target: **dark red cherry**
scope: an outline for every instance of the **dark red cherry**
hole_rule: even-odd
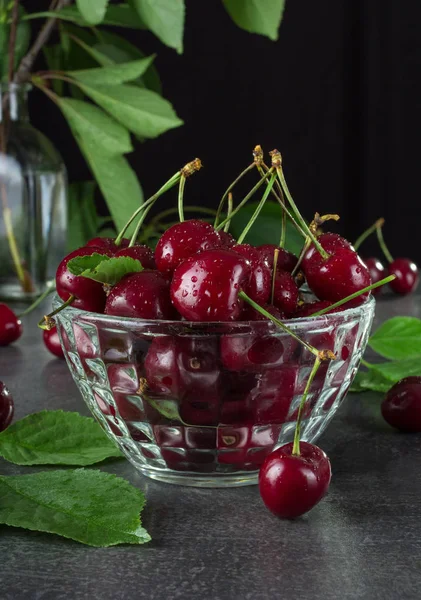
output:
[[[209,223],[199,220],[190,220],[175,224],[164,232],[157,244],[155,252],[155,260],[158,270],[167,274],[173,272],[178,265],[188,258],[200,251],[218,247],[221,245],[220,235]]]
[[[230,250],[217,249],[204,251],[187,259],[175,270],[171,286],[171,297],[174,305],[178,311],[185,319],[193,321],[230,321],[238,319],[243,307],[243,302],[238,295],[240,291],[248,285],[251,271],[249,262],[238,254]]]
[[[320,235],[317,239],[322,246],[329,254],[333,254],[338,250],[347,248],[353,250],[352,244],[346,239],[335,233],[328,232]],[[321,257],[320,254],[313,244],[311,244],[304,257],[301,264],[303,269],[309,268],[314,261],[319,265]]]
[[[117,253],[117,250],[128,247],[131,240],[127,238],[123,238],[119,246],[116,246],[114,238],[106,237],[95,237],[87,242],[85,246],[88,247],[94,247],[108,250],[113,253]]]
[[[253,403],[255,422],[258,424],[281,424],[286,422],[295,393],[299,369],[298,365],[290,364],[285,365],[275,369],[269,369],[264,372],[259,385],[259,391]]]
[[[244,307],[239,320],[246,321],[266,321],[269,319],[261,313],[257,311],[249,305],[244,306]],[[280,311],[276,306],[266,304],[261,307],[263,308],[278,320],[283,320],[286,318],[285,314]]]
[[[139,244],[131,247],[123,248],[115,253],[115,257],[123,256],[127,256],[136,259],[140,261],[144,269],[156,269],[155,261],[153,252],[148,246]]]
[[[59,358],[64,358],[64,354],[56,327],[55,327],[50,330],[43,330],[43,340],[46,347],[52,354]]]
[[[56,278],[57,293],[63,301],[67,301],[71,295],[75,296],[72,306],[83,310],[102,313],[104,309],[106,297],[102,284],[87,278],[80,276],[73,275],[67,268],[67,264],[72,258],[80,256],[88,256],[94,253],[104,254],[111,257],[112,253],[109,249],[92,246],[78,249],[70,253],[62,260],[57,269]]]
[[[244,289],[245,293],[256,302],[259,304],[263,304],[268,301],[271,289],[271,272],[269,267],[264,262],[256,248],[248,244],[241,244],[233,247],[232,250],[245,258],[250,262],[251,268],[251,272],[249,284]]]
[[[245,371],[258,372],[268,368],[273,368],[280,365],[284,362],[284,353],[285,351],[284,340],[277,336],[265,335],[254,335],[249,333],[242,335],[226,335],[221,337],[220,347],[221,359],[225,368],[231,371]]]
[[[108,365],[107,370],[108,379],[112,390],[114,399],[117,406],[120,417],[125,420],[130,421],[137,421],[141,420],[144,414],[140,406],[136,401],[136,397],[140,386],[140,379],[137,365],[129,363],[115,363]]]
[[[314,507],[324,496],[328,490],[331,478],[331,472],[330,461],[324,452],[316,446],[305,442],[300,442],[300,456],[292,455],[293,444],[289,443],[271,453],[265,460],[260,470],[259,477],[259,488],[262,499],[268,509],[278,517],[292,519],[304,514]]]
[[[14,412],[14,403],[13,398],[8,389],[3,382],[0,381],[0,432],[6,429],[12,421]]]
[[[363,260],[368,269],[370,274],[371,280],[373,284],[384,279],[387,275],[386,269],[379,259],[373,257]],[[382,286],[372,290],[372,294],[376,295],[380,293],[383,287]]]
[[[295,313],[294,317],[299,318],[303,318],[311,316],[316,313],[327,308],[333,304],[329,301],[315,301],[313,302],[305,303],[300,306]]]
[[[105,313],[109,315],[147,319],[162,319],[169,320],[177,318],[176,313],[171,303],[169,289],[169,284],[165,277],[157,271],[145,270],[138,273],[127,275],[118,283],[111,290],[106,300]]]
[[[297,257],[293,254],[288,251],[273,244],[265,244],[257,247],[257,249],[267,265],[272,269],[274,262],[274,253],[277,248],[279,251],[277,263],[277,269],[283,270],[291,273],[294,269],[298,261]]]
[[[292,316],[295,312],[297,308],[299,297],[299,289],[292,275],[286,271],[277,270],[275,276],[274,295],[273,299],[274,305],[280,309],[287,317]]]
[[[349,248],[341,248],[339,247],[326,259],[315,257],[304,266],[304,270],[308,284],[316,296],[321,300],[326,300],[334,302],[338,301],[370,285],[371,281],[370,275],[368,269],[356,252]],[[358,297],[354,302],[361,304],[369,296],[370,292],[366,292]]]
[[[177,357],[176,337],[170,336],[163,336],[154,338],[148,350],[144,364],[146,377],[148,385],[148,390],[154,394],[179,398],[180,381]]]
[[[421,432],[421,376],[411,376],[403,379],[397,383],[390,389],[382,403],[381,408],[382,414],[385,420],[393,427],[405,432]]]
[[[21,322],[11,308],[4,303],[0,303],[0,346],[6,346],[19,339],[23,331]]]
[[[220,242],[220,246],[221,248],[230,249],[237,244],[237,243],[234,237],[229,232],[225,232],[221,230],[220,232],[219,230]]]
[[[419,273],[417,265],[409,259],[403,258],[396,258],[389,266],[389,275],[395,275],[397,278],[389,283],[390,288],[397,294],[404,295],[411,293],[417,288],[419,281]]]

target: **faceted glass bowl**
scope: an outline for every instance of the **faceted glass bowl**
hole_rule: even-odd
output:
[[[210,487],[236,486],[256,483],[259,468],[267,455],[275,448],[292,440],[300,401],[315,357],[293,338],[268,321],[221,323],[203,323],[180,321],[149,321],[91,313],[68,307],[55,317],[65,356],[74,379],[92,413],[130,461],[142,474],[163,482]],[[313,382],[305,407],[301,431],[302,441],[315,442],[340,406],[353,380],[366,345],[374,314],[375,300],[371,297],[361,306],[325,316],[290,320],[285,323],[300,337],[318,349],[331,349],[338,359],[322,364]],[[53,308],[58,308],[63,302],[56,296]]]

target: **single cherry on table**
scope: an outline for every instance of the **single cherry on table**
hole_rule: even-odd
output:
[[[0,432],[6,429],[12,421],[14,412],[14,403],[13,398],[8,389],[3,382],[0,381]]]
[[[4,303],[0,303],[0,346],[6,346],[14,342],[22,336],[22,325],[20,320],[11,308]]]
[[[383,264],[379,259],[374,257],[371,257],[363,260],[368,269],[370,274],[371,280],[373,284],[384,279],[387,275],[386,269]],[[373,295],[377,295],[382,291],[383,286],[371,290]]]
[[[389,283],[390,288],[397,294],[404,295],[412,293],[417,287],[419,283],[419,273],[417,265],[409,259],[403,258],[396,258],[389,265],[388,269],[390,275],[395,275],[395,279]]]
[[[382,403],[381,407],[381,411],[384,418],[392,427],[405,432],[421,432],[421,376],[411,376],[403,379],[397,383],[390,389]]]
[[[54,355],[59,358],[64,358],[64,354],[56,327],[51,328],[53,329],[47,330],[43,330],[43,340],[44,344],[49,351]]]

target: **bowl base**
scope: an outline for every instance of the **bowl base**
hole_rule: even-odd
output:
[[[258,482],[258,471],[247,472],[247,471],[228,474],[219,473],[205,474],[201,474],[190,472],[177,473],[176,471],[164,471],[157,469],[141,467],[139,470],[144,475],[154,480],[166,483],[193,487],[214,488],[220,488],[237,487],[251,485],[256,485]]]

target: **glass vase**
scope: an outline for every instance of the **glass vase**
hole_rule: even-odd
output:
[[[0,299],[31,300],[45,290],[46,284],[54,278],[57,266],[66,251],[67,205],[67,182],[66,171],[61,157],[49,140],[29,123],[27,99],[31,86],[27,84],[0,84]]]

